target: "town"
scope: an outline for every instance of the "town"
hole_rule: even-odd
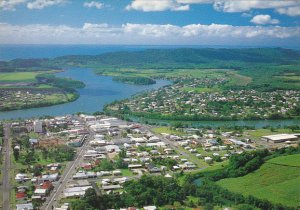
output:
[[[172,85],[160,88],[160,89],[138,95],[130,99],[126,99],[122,101],[110,104],[106,107],[106,111],[110,113],[125,114],[136,116],[142,116],[149,119],[197,121],[206,120],[248,120],[271,119],[287,119],[299,116],[300,112],[299,102],[300,100],[300,91],[294,90],[280,90],[264,92],[252,89],[225,89],[224,85],[228,82],[226,79],[206,78],[202,79],[186,79],[178,80]]]
[[[128,181],[141,178],[144,174],[150,174],[155,176],[174,177],[181,173],[192,173],[212,168],[223,168],[231,155],[264,148],[272,149],[295,146],[299,143],[300,133],[286,133],[267,135],[258,137],[250,133],[256,131],[226,131],[218,129],[188,128],[169,128],[164,130],[167,132],[159,132],[160,128],[125,121],[115,118],[102,115],[87,115],[81,114],[35,120],[13,121],[3,125],[13,141],[2,148],[3,152],[12,151],[13,166],[4,169],[4,173],[9,173],[13,178],[10,184],[13,190],[12,208],[21,209],[68,209],[73,200],[85,195],[86,190],[92,189],[101,194],[123,193],[123,185]],[[159,206],[144,206],[144,209],[157,209]]]
[[[50,106],[56,104],[65,103],[73,101],[79,97],[73,93],[69,93],[55,89],[38,89],[28,88],[30,89],[22,88],[19,89],[15,88],[0,89],[0,111],[5,111],[17,109],[21,109],[35,107]]]

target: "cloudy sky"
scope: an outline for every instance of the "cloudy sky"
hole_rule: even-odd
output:
[[[176,45],[187,45],[258,46],[275,46],[300,47],[300,0],[99,0],[95,1],[83,0],[0,0],[0,44],[117,44]]]

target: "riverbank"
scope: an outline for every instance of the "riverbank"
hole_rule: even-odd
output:
[[[72,102],[78,99],[79,98],[79,94],[75,91],[71,92],[62,92],[60,91],[52,93],[34,93],[34,91],[30,90],[20,90],[17,92],[13,91],[13,92],[4,90],[6,91],[2,91],[6,97],[10,95],[10,99],[1,103],[0,110],[1,111],[5,111],[22,110],[26,109],[42,107],[46,107]],[[21,97],[16,97],[16,96],[20,96]]]
[[[300,125],[300,119],[296,119],[274,120],[247,120],[225,121],[180,121],[162,120],[148,119],[141,117],[127,116],[127,115],[123,117],[127,120],[136,122],[145,123],[153,125],[168,126],[179,124],[180,124],[185,127],[213,127],[211,128],[223,127],[228,128],[237,126],[238,127],[252,127],[257,129],[259,128],[274,127],[274,128],[278,127],[282,127],[294,125]]]
[[[166,80],[156,80],[156,84],[148,85],[138,85],[126,84],[114,81],[113,82],[113,77],[107,76],[99,76],[95,74],[92,69],[82,68],[69,68],[54,75],[59,78],[70,78],[82,82],[87,85],[81,89],[76,90],[80,96],[75,100],[71,102],[47,107],[32,108],[28,109],[11,111],[0,112],[0,120],[9,119],[16,119],[20,118],[23,119],[36,117],[38,118],[44,116],[57,116],[77,113],[80,112],[91,113],[103,110],[104,105],[111,103],[111,102],[128,98],[138,93],[157,89],[166,85],[170,85],[170,82]]]

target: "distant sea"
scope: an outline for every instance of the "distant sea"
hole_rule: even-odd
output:
[[[217,46],[182,45],[0,45],[0,61],[6,61],[18,58],[26,59],[33,58],[51,58],[68,55],[96,55],[109,52],[126,51],[136,51],[148,49],[164,49],[187,48],[253,48],[250,46]]]

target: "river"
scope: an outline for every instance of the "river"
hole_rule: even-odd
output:
[[[282,127],[292,125],[300,125],[300,119],[286,119],[282,120],[246,120],[226,121],[185,121],[184,124],[186,124],[192,127],[223,127],[242,126],[250,126],[255,128],[274,127]],[[174,121],[163,120],[149,119],[141,117],[131,116],[126,116],[129,118],[133,121],[144,123],[146,122],[155,124],[166,125],[170,125],[174,123]]]
[[[53,106],[12,111],[0,112],[0,120],[7,119],[11,119],[40,117],[46,115],[55,116],[59,116],[69,114],[73,114],[79,112],[83,112],[92,113],[98,111],[102,111],[104,105],[112,102],[116,100],[127,98],[135,94],[148,90],[157,89],[166,85],[170,84],[170,82],[166,80],[156,80],[156,84],[150,85],[135,85],[127,84],[111,80],[113,78],[109,76],[99,76],[95,75],[91,69],[79,68],[71,68],[56,74],[59,77],[66,77],[81,81],[86,84],[85,88],[78,89],[80,96],[76,101],[64,104],[61,104]]]

